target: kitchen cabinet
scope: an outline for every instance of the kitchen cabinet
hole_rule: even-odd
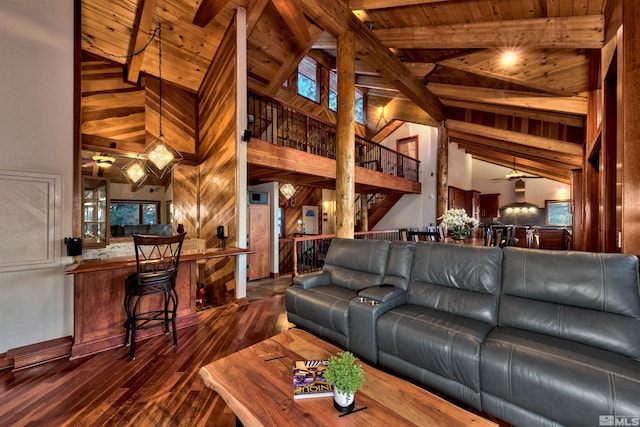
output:
[[[497,218],[499,215],[499,198],[500,194],[479,194],[480,218]]]

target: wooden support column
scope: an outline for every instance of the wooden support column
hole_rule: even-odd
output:
[[[360,209],[360,216],[359,214],[360,226],[359,231],[364,232],[369,231],[368,218],[369,218],[368,211],[368,194],[361,194],[360,196],[362,201]]]
[[[437,161],[437,194],[436,217],[440,217],[446,212],[448,204],[448,136],[448,132],[444,122],[440,123],[438,134]]]
[[[338,35],[337,51],[337,144],[336,167],[336,237],[353,238],[355,223],[355,138],[354,106],[355,98],[355,35],[348,31]]]

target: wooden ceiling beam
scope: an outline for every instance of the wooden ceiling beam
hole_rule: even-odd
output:
[[[447,0],[348,0],[348,5],[351,9],[356,10],[370,10],[394,7],[406,6],[423,4],[430,3],[435,3],[449,1]]]
[[[570,171],[564,171],[550,172],[544,169],[545,168],[538,169],[534,167],[530,167],[516,163],[516,168],[520,171],[563,183],[566,184],[570,184]],[[514,168],[513,159],[499,158],[487,153],[479,152],[473,152],[473,150],[466,150],[475,159],[498,165],[507,168]]]
[[[250,37],[258,21],[263,14],[264,10],[271,0],[255,0],[249,3],[247,13],[247,28],[246,33],[248,38]]]
[[[518,117],[533,120],[537,120],[569,126],[580,128],[584,128],[585,124],[585,118],[579,115],[557,113],[513,107],[487,104],[476,102],[448,99],[441,99],[445,106],[491,113],[513,117]]]
[[[559,152],[571,156],[584,156],[584,150],[581,145],[570,143],[563,141],[527,134],[470,123],[454,120],[446,120],[445,125],[447,129],[500,140],[508,141],[519,144],[547,150]]]
[[[436,26],[409,27],[372,30],[382,43],[390,48],[409,49],[503,48],[507,46],[521,47],[530,46],[552,48],[577,48],[600,49],[604,46],[604,15],[588,15],[584,16],[556,17],[493,21]]]
[[[375,69],[379,69],[381,74],[417,105],[424,110],[437,121],[441,121],[445,119],[444,107],[438,98],[425,87],[420,80],[416,78],[390,50],[381,43],[378,39],[350,10],[341,0],[306,0],[303,5],[306,15],[335,37],[346,31],[352,31],[356,36],[357,43],[360,49],[357,56],[372,65]]]
[[[230,0],[202,0],[197,10],[192,23],[200,27],[206,27],[224,8],[229,1]]]
[[[436,127],[440,124],[423,110],[416,106],[413,102],[406,100],[395,98],[385,104],[384,105],[384,115],[385,121],[396,120],[400,120],[406,122],[416,123]]]
[[[449,138],[458,141],[462,141],[484,147],[491,150],[507,153],[513,156],[537,159],[541,162],[548,162],[551,166],[555,163],[560,163],[572,168],[582,168],[583,160],[582,156],[573,156],[529,146],[514,143],[507,141],[499,140],[452,130],[448,130]]]
[[[274,96],[284,83],[292,74],[296,69],[298,65],[305,55],[310,51],[314,41],[322,34],[323,30],[315,25],[311,24],[311,29],[309,30],[310,38],[304,46],[300,47],[299,51],[289,56],[286,62],[282,64],[277,73],[271,80],[265,91],[266,96]]]
[[[487,159],[492,159],[497,162],[501,162],[501,166],[529,173],[533,173],[537,175],[543,173],[556,176],[567,176],[572,168],[547,162],[541,162],[537,159],[532,159],[515,156],[511,153],[497,152],[490,148],[479,146],[462,141],[457,141],[458,147],[463,149],[473,155],[480,155]]]
[[[392,119],[382,127],[379,131],[369,138],[373,142],[380,143],[398,129],[405,123],[404,121]]]
[[[534,110],[542,110],[559,113],[586,116],[587,114],[587,98],[582,96],[568,96],[562,97],[538,93],[519,91],[500,90],[478,87],[453,85],[436,83],[429,83],[428,88],[437,96],[443,99],[443,103],[445,102],[444,98],[496,105],[500,105],[523,108]]]
[[[289,28],[296,38],[299,46],[306,46],[311,39],[311,35],[309,31],[308,24],[301,6],[300,0],[272,0],[272,2],[287,26]]]
[[[126,78],[128,82],[137,83],[139,79],[145,51],[144,49],[152,33],[151,28],[153,24],[153,18],[157,4],[157,0],[140,0],[137,7],[130,42],[126,67],[127,74]]]

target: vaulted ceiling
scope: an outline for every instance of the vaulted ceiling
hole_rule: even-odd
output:
[[[384,107],[384,124],[408,121],[436,125],[445,122],[451,140],[476,158],[568,183],[571,170],[582,166],[585,122],[589,84],[588,50],[603,48],[605,36],[604,0],[514,0],[510,1],[479,0],[82,0],[82,48],[86,51],[126,65],[127,79],[135,82],[142,73],[158,76],[158,51],[155,42],[143,50],[158,23],[162,23],[162,78],[196,94],[237,7],[247,9],[247,64],[250,89],[273,96],[306,54],[321,55],[333,67],[336,54],[336,36],[345,31],[355,32],[357,45],[356,85],[367,93],[369,111],[368,136],[373,139],[380,129],[377,108]],[[509,65],[501,60],[507,50],[516,53]]]

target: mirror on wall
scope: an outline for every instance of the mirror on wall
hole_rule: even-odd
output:
[[[84,186],[83,193],[84,202],[83,215],[83,248],[100,248],[114,242],[131,240],[132,234],[144,234],[167,235],[172,234],[171,218],[172,196],[172,174],[166,174],[161,180],[151,173],[138,188],[132,188],[121,169],[130,162],[132,158],[120,153],[82,150],[82,172]],[[108,161],[109,165],[101,164]]]

